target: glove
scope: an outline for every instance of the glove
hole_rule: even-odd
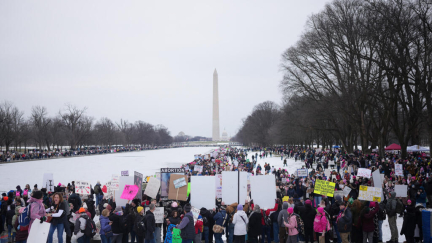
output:
[[[42,224],[45,220],[46,222],[46,217],[44,216],[40,218],[40,223]]]

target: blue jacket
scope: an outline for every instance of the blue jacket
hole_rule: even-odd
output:
[[[420,195],[418,193],[416,196],[416,203],[426,203],[426,194],[423,186],[422,186],[419,188],[423,190],[422,191]]]
[[[100,233],[100,235],[103,235],[108,232],[112,230],[111,227],[111,225],[109,225],[110,220],[106,217],[105,217],[102,215],[100,215],[100,218],[99,218],[101,226]]]
[[[224,210],[223,210],[219,212],[214,216],[215,224],[222,226],[224,219],[226,215],[226,211]],[[225,225],[228,221],[228,218],[225,223]]]

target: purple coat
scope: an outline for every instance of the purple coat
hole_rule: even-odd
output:
[[[110,231],[112,231],[111,226],[112,225],[109,225],[110,220],[106,217],[102,215],[100,215],[100,225],[101,223],[100,235],[104,235],[106,233]]]
[[[29,232],[30,232],[31,226],[35,220],[45,216],[46,215],[45,208],[42,202],[42,199],[40,199],[30,198],[29,203],[33,203],[31,205],[31,213],[30,217],[31,219],[29,228]]]
[[[378,206],[374,208],[370,208],[370,211],[362,216],[361,218],[362,222],[362,230],[365,232],[372,232],[375,230],[374,217],[378,212],[379,211],[379,207]]]

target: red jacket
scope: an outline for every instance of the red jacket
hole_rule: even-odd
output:
[[[277,211],[278,207],[278,205],[279,204],[275,203],[275,207],[272,209],[267,209],[265,213],[266,216],[269,216],[271,211],[275,212],[273,211]],[[264,217],[262,217],[262,225],[265,225]],[[261,210],[261,214],[263,215],[264,214],[263,210]]]

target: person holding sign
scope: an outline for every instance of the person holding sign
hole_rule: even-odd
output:
[[[62,194],[58,193],[54,193],[53,198],[54,204],[51,208],[50,211],[51,213],[46,216],[50,216],[54,219],[52,219],[49,231],[47,243],[52,243],[53,241],[53,235],[55,230],[57,230],[58,240],[59,243],[63,243],[63,234],[65,227],[66,224],[67,226],[67,221],[65,205],[63,202]]]

